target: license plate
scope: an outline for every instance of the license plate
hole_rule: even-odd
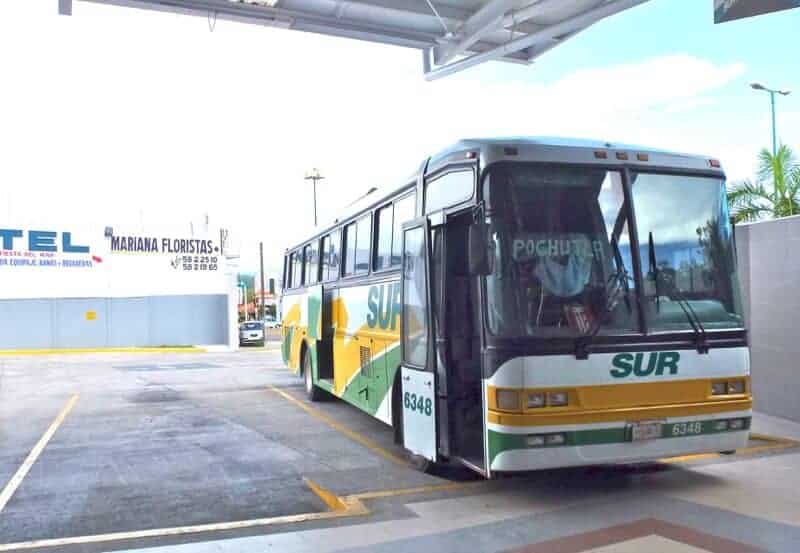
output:
[[[663,424],[660,422],[643,422],[639,423],[634,423],[629,426],[629,432],[630,440],[635,442],[648,440],[657,439],[662,437],[662,430]]]

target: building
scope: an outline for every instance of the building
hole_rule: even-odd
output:
[[[39,349],[214,345],[239,346],[236,319],[236,272],[230,252],[226,251],[227,233],[218,229],[194,232],[186,228],[165,227],[141,229],[95,226],[54,227],[45,223],[34,226],[0,225],[0,349]]]

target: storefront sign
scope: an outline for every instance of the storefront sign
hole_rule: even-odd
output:
[[[90,247],[82,244],[74,238],[71,232],[65,231],[13,229],[0,229],[0,267],[40,267],[63,268],[91,268],[96,263],[102,262],[101,258],[91,255]]]
[[[110,240],[110,250],[112,254],[158,255],[165,256],[172,268],[176,270],[189,271],[217,271],[219,267],[220,248],[211,240],[204,239],[126,235],[111,235]]]

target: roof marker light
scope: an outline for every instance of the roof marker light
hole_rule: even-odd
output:
[[[637,155],[637,160],[641,162],[648,162],[649,160],[649,156],[648,154],[640,153],[638,154]]]
[[[627,161],[629,158],[628,154],[624,152],[617,152],[616,155],[617,160]]]
[[[721,164],[719,160],[714,159],[710,159],[709,161],[709,165],[714,168],[721,168]]]
[[[517,156],[519,153],[518,148],[514,147],[505,147],[504,150],[504,155],[509,156]]]
[[[473,151],[470,151],[465,154],[466,159],[476,159],[477,157],[477,152]]]
[[[607,152],[603,151],[595,151],[594,154],[595,158],[600,159],[606,159],[609,157],[608,156]]]

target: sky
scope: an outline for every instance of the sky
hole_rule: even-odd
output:
[[[458,139],[478,136],[533,135],[597,138],[714,156],[721,159],[731,181],[751,177],[759,149],[770,146],[769,96],[749,89],[752,80],[797,92],[778,101],[778,129],[781,140],[800,151],[800,77],[796,31],[800,26],[800,9],[714,26],[712,0],[654,0],[596,25],[527,67],[494,62],[430,84],[423,79],[419,51],[223,21],[211,33],[206,19],[75,2],[73,17],[58,17],[56,0],[3,0],[0,4],[0,217],[19,225],[124,224],[187,226],[208,216],[212,226],[228,227],[242,248],[242,269],[256,269],[259,241],[264,241],[267,273],[279,274],[284,249],[302,239],[312,226],[312,191],[304,173],[316,166],[326,178],[317,187],[321,222],[374,186],[387,188],[401,183],[428,156]]]

